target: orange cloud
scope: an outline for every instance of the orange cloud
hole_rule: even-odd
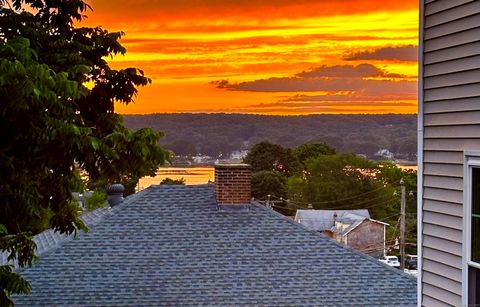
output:
[[[233,112],[293,114],[298,113],[415,112],[416,73],[417,65],[414,56],[417,42],[418,22],[417,1],[377,0],[245,0],[229,1],[207,0],[168,0],[110,1],[90,0],[93,10],[82,24],[92,26],[101,25],[110,30],[121,30],[127,33],[121,41],[128,51],[126,56],[113,58],[112,67],[140,67],[153,81],[153,85],[141,88],[135,104],[128,106],[117,104],[116,111],[122,113],[182,112]],[[343,90],[350,93],[330,100],[323,96]],[[209,81],[229,79],[222,89],[212,86]],[[304,100],[280,102],[302,96]]]
[[[223,89],[242,91],[279,92],[298,92],[321,91],[352,91],[373,92],[382,93],[386,91],[401,94],[405,92],[416,92],[416,82],[408,80],[408,76],[393,73],[389,73],[371,64],[361,64],[356,66],[350,65],[323,66],[296,74],[291,77],[261,79],[257,80],[237,83],[231,83],[225,80],[211,82],[218,88]]]
[[[373,50],[369,51],[356,51],[350,54],[345,55],[344,59],[349,61],[358,60],[385,60],[408,61],[412,61],[416,62],[418,58],[418,47],[413,45],[406,45],[408,46],[392,47],[386,47]]]

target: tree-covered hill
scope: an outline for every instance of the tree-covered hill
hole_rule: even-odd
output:
[[[174,151],[178,155],[205,154],[216,157],[221,153],[225,155],[235,150],[248,149],[256,143],[265,140],[287,147],[292,147],[312,141],[317,141],[329,144],[336,148],[338,152],[352,152],[371,156],[380,149],[387,149],[395,153],[396,157],[406,159],[415,159],[416,149],[416,129],[417,115],[388,114],[384,115],[315,115],[293,116],[277,116],[234,114],[186,114],[177,114],[124,115],[124,124],[134,130],[144,127],[152,127],[156,130],[164,131],[167,136],[161,140],[163,146]]]

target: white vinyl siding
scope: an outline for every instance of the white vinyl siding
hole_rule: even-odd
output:
[[[435,187],[444,189],[459,190],[461,191],[463,187],[463,180],[458,178],[452,177],[430,176],[425,176],[424,179],[424,187]]]
[[[453,177],[461,178],[461,175],[463,170],[461,166],[457,165],[448,164],[434,163],[424,163],[424,175],[438,176]]]
[[[425,152],[424,158],[425,162],[434,163],[438,163],[457,164],[462,162],[463,157],[462,153],[454,151],[450,152],[440,151],[428,151],[430,152]],[[460,190],[464,188],[462,184],[459,185],[461,186]],[[459,180],[462,181],[461,177]]]
[[[431,297],[424,293],[423,296],[423,305],[428,306],[445,307],[443,306],[450,307],[450,305],[443,302],[437,299],[438,298]]]
[[[480,42],[473,42],[466,44],[462,45],[448,48],[449,49],[442,49],[435,51],[429,51],[429,58],[424,60],[424,64],[431,64],[449,61],[450,60],[460,59],[474,56],[478,54],[478,50],[480,47]]]
[[[439,261],[443,263],[447,263],[451,265],[452,266],[457,268],[462,266],[461,260],[460,260],[455,256],[451,254],[441,251],[431,249],[427,249],[429,250],[426,250],[423,256],[424,256],[424,260],[428,260],[427,259],[435,261]]]
[[[422,70],[422,96],[421,106],[423,114],[423,201],[422,223],[423,227],[422,242],[422,291],[421,304],[427,306],[460,306],[462,302],[462,280],[463,198],[464,150],[480,150],[480,0],[424,0],[422,23],[423,27]]]
[[[448,305],[453,306],[458,306],[462,305],[459,302],[461,298],[461,297],[450,291],[443,289],[444,288],[435,287],[427,283],[424,283],[424,293],[439,300]],[[439,279],[439,280],[438,284],[442,286],[446,279],[445,279],[438,275]],[[439,306],[437,305],[431,305],[434,306]]]
[[[441,213],[450,216],[462,217],[463,215],[463,208],[461,204],[455,204],[449,203],[442,201],[437,201],[425,199],[423,205],[425,211],[429,211]]]
[[[431,139],[436,138],[440,139],[442,138],[447,139],[445,138],[457,139],[459,135],[466,138],[478,138],[478,125],[462,125],[460,126],[456,126],[446,127],[442,126],[430,127],[425,127],[424,129],[425,137]]]
[[[431,222],[430,224],[428,220],[425,220],[424,230],[423,230],[425,235],[426,234],[432,236],[436,236],[436,234],[441,233],[442,233],[442,238],[452,241],[456,241],[460,239],[461,241],[462,237],[462,231],[457,229],[447,228],[445,228],[449,226],[442,225],[436,221]]]
[[[471,56],[469,57],[461,58],[457,58],[453,60],[448,61],[429,64],[424,67],[424,78],[432,77],[437,75],[448,74],[480,68],[480,65],[478,61],[480,58],[479,56]],[[433,99],[425,99],[429,101]],[[446,97],[442,99],[447,99]]]
[[[431,0],[429,1],[424,1],[428,4],[425,9],[425,16],[426,16],[441,12],[452,8],[458,6],[471,2],[473,1],[471,0],[458,0],[438,1]]]
[[[463,3],[461,5],[451,6],[452,0],[437,0],[432,2],[425,5],[425,20],[424,24],[426,29],[447,23],[450,23],[463,18],[473,15],[480,13],[480,3],[478,0],[462,1]],[[446,9],[433,14],[428,14],[429,10],[430,12],[429,6],[437,2],[442,2],[446,5]],[[450,3],[450,6],[447,8],[448,3]],[[470,28],[474,28],[473,24]]]

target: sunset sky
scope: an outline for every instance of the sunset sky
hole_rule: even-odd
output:
[[[89,0],[93,10],[82,24],[90,26],[100,25],[111,31],[124,31],[126,35],[120,40],[127,49],[127,54],[113,59],[110,63],[113,68],[140,67],[154,82],[150,85],[141,89],[135,103],[128,106],[117,104],[116,111],[120,113],[209,112],[280,114],[338,113],[416,113],[418,0],[179,0],[150,0],[126,1]]]

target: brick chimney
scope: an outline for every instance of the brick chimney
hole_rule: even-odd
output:
[[[241,205],[250,204],[251,200],[251,166],[247,164],[217,164],[215,167],[215,191],[217,203],[220,205]]]

